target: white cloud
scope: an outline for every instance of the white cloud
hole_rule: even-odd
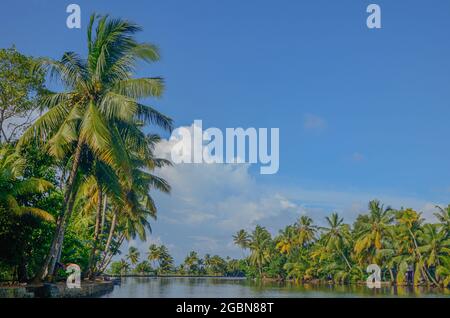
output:
[[[182,261],[190,250],[195,249],[202,255],[206,253],[237,257],[241,257],[241,251],[232,242],[232,235],[241,228],[252,230],[257,223],[266,226],[272,234],[276,234],[281,228],[296,221],[300,215],[307,214],[318,224],[323,225],[324,217],[335,211],[341,214],[347,222],[352,222],[358,214],[366,212],[368,201],[376,198],[396,208],[411,207],[424,212],[424,217],[431,219],[435,203],[418,198],[380,192],[365,193],[357,190],[329,190],[290,186],[268,185],[256,180],[249,170],[251,166],[244,164],[180,164],[172,167],[166,167],[159,170],[158,174],[167,180],[173,186],[171,195],[157,193],[153,194],[158,207],[158,221],[152,225],[154,235],[150,237],[151,242],[141,243],[134,242],[141,251],[146,251],[149,244],[154,241],[165,244],[178,262]],[[156,148],[156,155],[167,158],[174,141],[163,140]]]

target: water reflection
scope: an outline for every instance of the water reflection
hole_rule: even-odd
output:
[[[424,287],[395,287],[384,286],[379,289],[370,289],[364,285],[354,285],[346,286],[326,284],[317,285],[305,284],[301,285],[289,282],[258,282],[237,278],[203,278],[181,277],[162,278],[148,277],[130,277],[122,279],[122,283],[114,287],[114,291],[103,297],[144,298],[165,298],[169,297],[190,298],[202,297],[211,298],[221,297],[226,298],[263,297],[450,297],[450,290],[432,289]]]

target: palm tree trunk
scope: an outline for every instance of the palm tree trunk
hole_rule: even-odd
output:
[[[43,265],[37,277],[39,280],[43,280],[47,278],[47,276],[53,276],[56,263],[58,260],[58,256],[60,256],[63,242],[65,229],[72,212],[75,198],[74,183],[77,171],[78,171],[83,143],[80,139],[78,143],[74,154],[74,158],[71,170],[65,191],[63,212],[58,219],[55,232],[49,252]]]
[[[344,253],[339,249],[339,251],[341,255],[345,261],[350,270],[352,269],[352,267],[349,262]]]
[[[98,185],[98,194],[95,225],[94,232],[93,240],[93,244],[90,255],[89,262],[89,271],[88,276],[90,279],[94,279],[96,260],[95,262],[99,234],[100,228],[101,217],[103,208],[102,209],[103,201],[103,193],[101,185]]]
[[[437,286],[439,286],[438,282],[437,282],[428,270],[425,265],[426,264],[422,264],[422,274],[427,280],[429,279]],[[408,228],[408,230],[412,238],[414,243],[415,249],[419,257],[420,261],[422,261],[422,255],[419,250],[418,244],[416,239],[415,236],[411,230],[411,229]]]
[[[101,222],[100,229],[100,234],[103,234],[104,227],[106,215],[107,201],[107,196],[105,193],[104,197],[103,206]]]
[[[107,257],[110,246],[114,233],[117,220],[117,212],[115,209],[113,212],[113,217],[112,217],[110,229],[107,241],[105,246],[102,260],[99,267],[100,269],[104,267],[103,266]]]
[[[389,271],[391,282],[394,283],[395,281],[395,280],[392,269],[393,268],[389,267]]]
[[[100,272],[101,272],[105,271],[112,259],[112,258],[119,249],[122,244],[125,237],[125,236],[123,233],[119,239],[117,246],[114,250],[115,251],[111,251],[109,256],[107,260],[103,266],[100,270]]]

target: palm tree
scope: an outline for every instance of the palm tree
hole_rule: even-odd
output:
[[[425,265],[425,261],[421,252],[419,248],[418,237],[421,231],[421,226],[424,220],[422,219],[421,214],[409,208],[410,209],[403,209],[397,212],[396,218],[401,230],[404,234],[404,244],[407,244],[408,252],[413,252],[414,260],[416,266],[415,275],[414,279],[417,284],[420,278],[419,272],[426,281],[431,280],[435,285],[439,285],[429,272]]]
[[[25,205],[21,201],[20,197],[24,197],[38,194],[42,194],[53,188],[53,185],[49,182],[45,180],[37,178],[23,178],[24,172],[27,164],[25,159],[17,153],[13,151],[10,147],[5,146],[0,149],[0,207],[16,216],[31,215],[37,218],[54,223],[54,217],[47,212],[41,209]]]
[[[161,255],[159,263],[159,272],[162,273],[167,273],[172,271],[174,266],[173,264],[174,262],[173,258],[170,254],[166,246],[162,245],[161,245],[159,249],[160,249],[160,253]]]
[[[64,198],[64,209],[57,223],[57,227],[50,251],[40,274],[41,278],[53,273],[63,242],[65,229],[72,212],[77,186],[78,168],[83,157],[89,154],[108,165],[123,176],[130,175],[132,165],[125,147],[125,140],[132,139],[137,147],[141,147],[145,138],[138,126],[142,122],[152,122],[166,129],[171,129],[172,121],[154,109],[139,102],[142,98],[161,95],[163,88],[162,78],[131,78],[138,60],[155,61],[159,59],[158,49],[153,45],[138,43],[134,38],[134,34],[142,29],[138,26],[127,21],[92,15],[88,27],[88,54],[85,60],[73,52],[66,52],[60,61],[41,59],[40,68],[49,71],[50,76],[57,76],[66,88],[65,92],[51,94],[42,101],[48,111],[37,120],[23,135],[18,144],[19,148],[32,139],[45,142],[51,154],[58,158],[71,157],[70,173],[66,182]],[[94,22],[98,22],[94,35],[93,30]]]
[[[448,237],[449,236],[450,238],[450,203],[447,207],[443,208],[439,206],[435,206],[438,210],[438,212],[434,214],[438,220],[441,224],[442,228],[446,231]]]
[[[130,266],[130,265],[125,259],[121,259],[119,263],[119,268],[121,275],[127,274],[129,270]]]
[[[140,254],[139,250],[135,247],[129,247],[128,253],[126,256],[126,258],[130,261],[132,265],[136,265],[139,261]]]
[[[233,239],[234,243],[242,249],[243,256],[245,257],[244,251],[249,248],[250,240],[249,235],[244,229],[240,229],[234,236],[233,234]]]
[[[299,218],[299,219],[295,225],[297,232],[297,242],[300,246],[304,246],[307,245],[315,240],[316,235],[317,231],[317,226],[313,225],[313,220],[309,217],[305,215],[304,215]]]
[[[153,188],[165,193],[169,193],[171,189],[169,184],[163,179],[147,171],[162,167],[170,164],[166,159],[154,158],[153,151],[155,144],[161,139],[154,135],[149,135],[147,138],[149,154],[147,157],[141,155],[140,159],[136,153],[133,157],[133,163],[135,166],[132,171],[131,177],[133,181],[130,188],[120,184],[121,189],[119,194],[112,192],[110,195],[114,202],[113,216],[109,234],[104,252],[104,256],[100,266],[100,272],[104,271],[112,257],[113,253],[108,256],[109,251],[109,247],[115,232],[120,229],[125,230],[124,237],[128,240],[135,237],[137,233],[141,240],[146,240],[146,229],[151,233],[151,227],[148,218],[156,218],[157,209],[150,192]],[[114,184],[114,178],[110,178],[109,184]],[[122,223],[120,227],[116,227],[117,223]],[[146,171],[141,168],[145,167]]]
[[[439,230],[439,226],[432,224],[425,224],[422,231],[419,237],[421,244],[418,249],[424,258],[425,264],[430,272],[430,268],[434,268],[436,273],[441,272],[440,268],[446,265],[445,259],[450,257],[450,239],[447,239],[447,232],[443,229]],[[435,275],[435,279],[438,283],[440,280],[439,275]]]
[[[162,255],[161,252],[160,248],[155,244],[151,244],[149,247],[149,250],[147,254],[147,259],[154,264],[154,265],[156,269],[156,262],[157,264],[160,260]]]
[[[357,238],[354,247],[355,255],[361,255],[365,252],[371,254],[371,263],[373,259],[378,251],[382,249],[386,239],[392,237],[391,225],[394,219],[393,210],[389,207],[384,208],[384,206],[377,200],[373,200],[369,202],[369,214],[367,220],[360,223],[356,234]]]
[[[249,235],[244,229],[240,229],[234,236],[233,234],[234,243],[243,249],[249,248],[248,247],[250,242]]]
[[[288,226],[283,230],[285,231],[280,231],[280,235],[278,236],[276,240],[277,241],[276,248],[281,252],[279,253],[290,255],[292,250],[295,246],[297,242],[295,241],[295,237],[296,235],[295,230],[293,226]]]
[[[257,225],[255,229],[252,233],[251,238],[249,245],[251,252],[250,258],[250,262],[257,267],[260,279],[263,275],[263,266],[269,261],[271,256],[270,253],[271,236],[269,232],[263,227]]]
[[[145,260],[136,265],[135,270],[135,272],[141,275],[143,275],[148,274],[152,272],[152,268],[149,262]]]
[[[333,213],[330,217],[325,217],[329,227],[324,227],[320,228],[324,231],[323,237],[325,241],[325,245],[328,252],[332,253],[337,252],[342,258],[350,270],[352,267],[344,251],[350,244],[350,230],[347,224],[343,224],[343,218],[340,218],[337,213]]]
[[[199,258],[197,252],[193,251],[191,251],[186,257],[184,261],[184,264],[187,270],[190,274],[194,274],[198,268]]]

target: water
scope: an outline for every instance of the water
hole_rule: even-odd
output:
[[[299,285],[292,283],[256,282],[249,280],[237,278],[208,278],[168,277],[164,278],[146,277],[128,277],[122,279],[121,284],[115,286],[113,291],[102,297],[115,298],[227,298],[239,298],[268,297],[272,298],[283,297],[393,297],[450,297],[450,290],[432,289],[421,287],[383,287],[379,289],[370,289],[364,286]]]

